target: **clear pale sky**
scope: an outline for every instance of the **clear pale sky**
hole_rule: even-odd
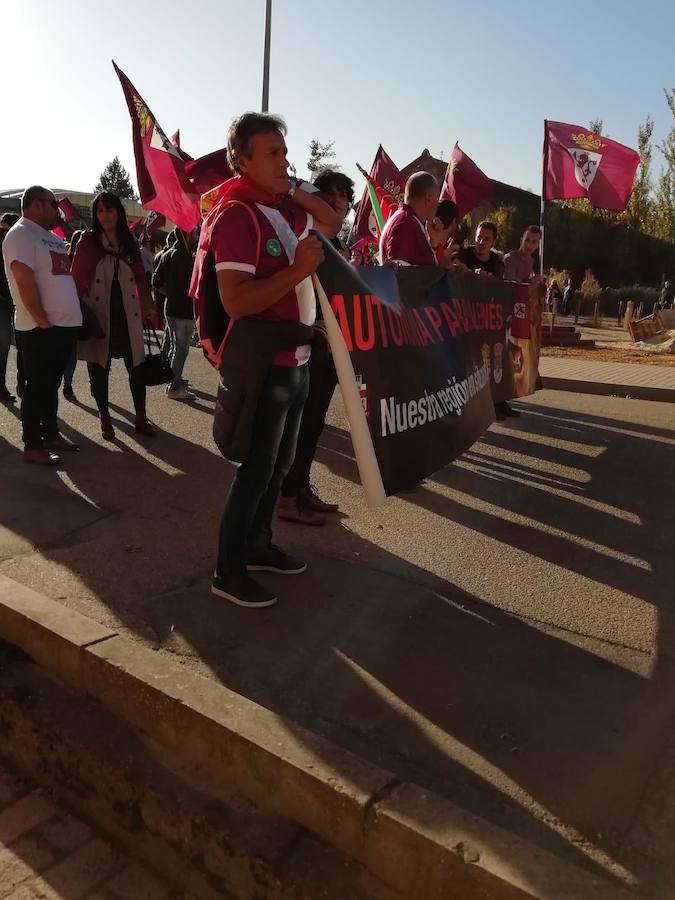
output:
[[[401,168],[426,148],[446,158],[456,139],[490,177],[539,191],[543,118],[584,125],[592,118],[602,117],[606,135],[634,147],[638,125],[649,112],[656,120],[655,138],[660,141],[672,123],[662,90],[674,86],[675,2],[648,0],[638,5],[627,0],[569,0],[556,4],[541,0],[484,0],[479,4],[442,0],[339,0],[331,3],[306,0],[273,0],[270,108],[288,119],[290,158],[303,175],[311,139],[335,140],[336,160],[363,187],[354,163],[369,168],[380,141]],[[50,187],[91,191],[104,165],[117,154],[135,179],[129,115],[110,58],[125,71],[169,136],[180,127],[183,148],[195,157],[223,146],[227,124],[238,112],[260,108],[265,0],[118,0],[105,6],[86,0],[0,0],[0,25],[3,80],[0,121],[0,190],[40,182]]]

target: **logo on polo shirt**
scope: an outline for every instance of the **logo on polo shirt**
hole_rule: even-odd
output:
[[[268,254],[274,257],[277,257],[281,255],[281,246],[279,241],[274,238],[269,238],[266,243],[266,250]]]

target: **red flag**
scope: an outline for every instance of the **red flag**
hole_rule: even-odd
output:
[[[198,200],[185,173],[185,162],[176,148],[168,139],[145,103],[126,76],[113,62],[114,67],[122,86],[131,117],[138,186],[142,204],[147,208],[163,214],[184,230],[189,231],[195,228],[200,218]]]
[[[369,197],[374,214],[377,231],[377,238],[379,242],[379,237],[388,219],[391,215],[398,207],[398,201],[390,194],[378,185],[370,175],[357,164],[357,168],[366,179],[370,188]]]
[[[462,218],[479,204],[481,200],[490,195],[494,188],[493,183],[468,155],[466,155],[456,142],[451,154],[441,195],[441,199],[446,197],[452,200],[457,204],[459,211],[459,217]]]
[[[145,220],[143,216],[132,220],[128,223],[130,231],[138,238],[140,234]]]
[[[185,167],[186,173],[191,182],[193,191],[199,196],[206,193],[231,178],[235,174],[231,171],[227,157],[227,149],[223,148],[191,161],[187,162]]]
[[[67,222],[79,219],[81,219],[81,217],[71,202],[66,196],[58,202],[58,207],[64,221]]]
[[[405,179],[391,159],[380,144],[370,172],[370,178],[374,184],[381,188],[394,199],[395,203],[402,202],[405,188]],[[379,234],[375,215],[369,194],[367,185],[360,202],[354,226],[354,233],[360,237],[376,242]]]
[[[639,154],[634,150],[579,126],[545,120],[544,163],[544,200],[587,198],[594,207],[608,210],[623,211],[629,202],[636,170],[640,162]]]

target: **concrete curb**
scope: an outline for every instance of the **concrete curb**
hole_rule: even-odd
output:
[[[661,402],[675,402],[675,390],[668,388],[658,388],[646,386],[612,383],[594,382],[550,376],[542,376],[542,384],[545,389],[568,391],[603,396],[617,396],[623,398]]]
[[[132,725],[163,764],[198,789],[225,800],[243,796],[260,808],[303,826],[355,860],[396,891],[415,900],[465,900],[469,897],[500,900],[534,897],[549,900],[621,900],[633,896],[619,884],[576,867],[518,837],[484,821],[413,784],[400,784],[393,773],[382,769],[204,677],[188,671],[168,657],[120,635],[7,578],[0,576],[0,638],[19,647],[45,670],[78,691],[92,695],[119,718]]]

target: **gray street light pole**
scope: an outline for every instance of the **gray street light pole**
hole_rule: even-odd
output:
[[[262,101],[262,112],[267,112],[269,108],[269,83],[270,61],[271,26],[272,6],[272,0],[266,0],[266,11],[265,30],[264,53],[263,76]]]

